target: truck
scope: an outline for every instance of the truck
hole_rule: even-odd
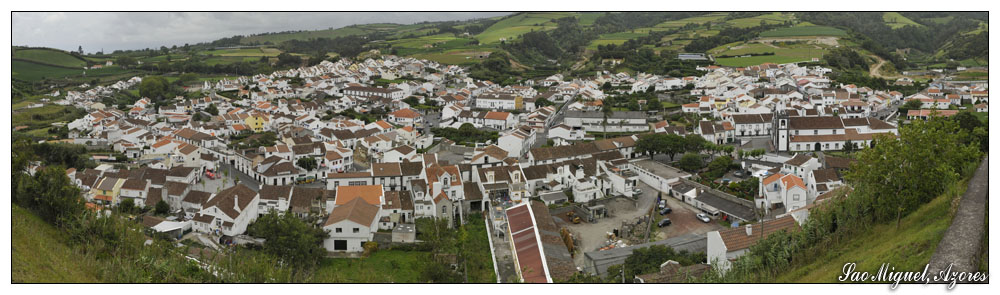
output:
[[[579,224],[583,221],[582,220],[578,215],[577,217],[574,211],[567,212],[567,216],[570,221],[575,224]]]

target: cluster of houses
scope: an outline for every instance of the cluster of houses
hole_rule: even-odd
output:
[[[806,211],[843,184],[842,173],[850,161],[830,156],[812,156],[808,152],[866,148],[875,136],[897,136],[897,126],[878,115],[905,100],[922,100],[928,109],[945,109],[968,100],[984,109],[989,97],[984,86],[938,83],[923,92],[910,96],[849,85],[832,85],[826,68],[770,64],[742,68],[702,67],[705,76],[677,77],[599,73],[592,77],[567,80],[559,74],[509,87],[469,78],[461,67],[387,55],[381,59],[325,61],[313,66],[203,83],[204,97],[179,97],[164,105],[145,97],[126,107],[98,105],[102,96],[137,85],[139,78],[81,92],[69,91],[63,100],[89,110],[87,115],[68,124],[70,142],[119,151],[134,168],[101,165],[93,169],[66,171],[93,207],[115,206],[127,200],[142,208],[165,202],[180,228],[221,237],[241,236],[256,218],[271,211],[287,212],[321,226],[330,233],[323,246],[330,252],[361,252],[370,241],[413,242],[413,222],[419,218],[444,219],[451,225],[465,223],[470,215],[502,209],[491,225],[519,241],[511,246],[523,282],[548,282],[573,272],[559,247],[542,247],[540,238],[554,231],[545,206],[567,202],[584,203],[609,197],[633,197],[640,182],[712,215],[743,222],[757,221],[759,210],[776,217],[748,227],[708,233],[709,261],[730,261],[767,233],[794,227],[809,216]],[[691,174],[643,157],[635,148],[641,136],[649,132],[701,136],[711,143],[742,145],[759,138],[772,153],[741,163],[760,180],[759,195],[748,201],[690,180]],[[600,111],[606,82],[625,93],[689,89],[697,101],[681,106],[681,112],[697,114],[702,120],[687,128],[649,117],[647,112],[616,111],[608,115]],[[479,143],[462,161],[426,150],[437,142],[427,127],[460,128],[463,124],[499,132],[496,142]],[[231,171],[240,182],[204,192],[205,178],[216,178],[220,170]],[[436,105],[441,109],[439,120],[432,121],[421,105]],[[595,138],[592,133],[632,135]],[[349,118],[344,112],[363,115]]]

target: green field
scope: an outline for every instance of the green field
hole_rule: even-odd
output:
[[[82,69],[75,69],[58,67],[23,61],[19,60],[12,60],[11,65],[13,78],[28,81],[36,81],[44,79],[42,78],[55,79],[70,76],[80,75],[85,71]]]
[[[887,25],[894,29],[902,28],[909,25],[921,27],[924,26],[904,16],[897,12],[885,12],[883,15],[883,19]]]
[[[882,263],[889,263],[899,271],[920,271],[926,265],[951,222],[953,216],[950,213],[952,197],[963,193],[967,185],[963,182],[957,184],[947,193],[922,206],[901,220],[897,230],[895,223],[881,224],[857,234],[853,234],[848,238],[818,246],[811,255],[803,255],[805,261],[795,262],[789,270],[782,273],[776,278],[775,283],[837,283],[837,276],[841,275],[844,264],[850,262],[857,263],[857,271],[865,271],[874,274]]]
[[[281,50],[274,48],[241,48],[237,49],[223,49],[204,51],[198,54],[205,55],[219,56],[236,57],[259,57],[264,56],[273,57],[278,56],[281,52]]]
[[[794,19],[791,14],[778,12],[774,12],[774,13],[763,15],[748,18],[732,19],[725,22],[730,25],[735,27],[744,28],[760,26],[762,21],[767,24],[777,24],[792,20]]]
[[[66,52],[54,49],[18,49],[14,48],[13,58],[27,60],[50,65],[73,68],[81,68],[87,66],[87,62],[83,59],[72,55]]]
[[[29,211],[16,205],[12,205],[11,238],[12,245],[11,260],[11,269],[12,283],[99,283],[96,265],[89,257],[79,254],[66,244],[66,239],[64,234]]]
[[[41,107],[19,110],[12,113],[12,126],[17,126],[24,125],[29,126],[29,130],[49,127],[52,123],[61,122],[68,122],[84,116],[86,112],[75,107],[69,106],[64,106],[52,104],[48,104]]]
[[[791,27],[781,28],[761,33],[759,37],[780,37],[803,36],[841,36],[839,37],[847,36],[846,32],[837,28],[825,26],[795,26]]]
[[[724,55],[735,56],[766,53],[771,52],[775,55],[764,55],[745,57],[738,57],[716,58],[716,63],[722,66],[741,67],[756,65],[763,63],[787,63],[809,61],[813,58],[821,58],[826,51],[825,47],[811,44],[799,44],[780,46],[780,43],[775,43],[777,48],[765,44],[757,43],[731,43],[713,49],[709,51],[712,55],[719,56]]]
[[[381,31],[389,31],[400,26],[396,24],[369,24],[332,29],[312,31],[308,31],[289,33],[283,33],[260,35],[245,37],[239,41],[243,44],[262,43],[279,44],[284,41],[293,40],[306,40],[316,38],[333,38],[354,35],[361,35]]]
[[[710,22],[717,22],[722,20],[729,14],[724,12],[714,12],[701,16],[686,18],[678,20],[667,21],[656,25],[655,27],[662,28],[678,28],[690,23],[702,24]]]
[[[90,69],[86,70],[69,68],[57,67],[19,60],[14,60],[11,62],[12,70],[12,78],[27,81],[38,81],[44,78],[53,80],[67,78],[80,78],[80,80],[88,81],[95,78],[125,74],[130,72],[130,70],[123,69],[118,66],[111,66],[100,69]],[[86,71],[86,76],[83,75]]]
[[[600,17],[600,16],[604,14],[600,12],[583,12],[578,14],[578,18],[580,26],[592,26],[596,19]]]
[[[952,16],[946,16],[944,17],[926,18],[927,21],[930,21],[939,24],[944,24],[949,22],[955,18]]]
[[[523,13],[502,20],[494,24],[475,37],[482,43],[485,44],[499,43],[501,38],[505,38],[510,41],[523,34],[533,31],[538,31],[555,29],[556,25],[552,20],[564,17],[572,16],[572,13],[554,12],[546,12],[542,13]]]
[[[428,60],[446,64],[453,64],[457,65],[462,64],[471,64],[480,62],[482,60],[473,56],[478,52],[487,52],[492,50],[449,50],[451,51],[440,52],[420,53],[412,54],[411,57],[419,59],[426,59]]]
[[[963,35],[971,35],[978,34],[984,31],[988,31],[988,23],[984,22],[979,22],[979,26],[977,29],[963,33]]]

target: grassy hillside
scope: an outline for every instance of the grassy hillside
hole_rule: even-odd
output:
[[[13,59],[21,59],[43,64],[63,67],[78,68],[86,67],[87,63],[83,58],[71,55],[67,52],[55,49],[43,48],[36,48],[22,49],[14,48]]]
[[[292,40],[306,40],[316,38],[333,38],[354,35],[359,35],[368,34],[380,31],[389,31],[401,26],[397,24],[368,24],[364,25],[360,25],[333,29],[287,33],[280,33],[261,35],[249,36],[241,39],[239,43],[246,44],[262,43],[278,44],[285,41]]]
[[[552,20],[564,17],[572,16],[572,13],[558,12],[546,12],[542,13],[523,13],[501,20],[494,24],[475,37],[482,43],[485,44],[499,43],[501,38],[508,40],[512,40],[521,35],[533,31],[538,31],[555,29],[556,25]]]
[[[922,25],[904,16],[897,12],[885,12],[883,15],[883,19],[887,25],[894,29],[901,28],[907,26],[922,26]]]
[[[27,210],[12,204],[12,215],[11,238],[12,242],[11,263],[12,283],[99,283],[93,261],[83,255],[79,255],[66,245],[61,232]]]
[[[836,283],[845,263],[852,262],[857,263],[856,271],[866,271],[875,274],[882,263],[889,263],[899,271],[911,271],[922,270],[924,265],[928,263],[938,244],[952,221],[951,203],[954,196],[961,195],[965,190],[967,182],[960,182],[945,194],[936,198],[902,219],[897,230],[895,223],[878,225],[867,231],[853,236],[849,240],[830,243],[809,256],[811,260],[794,266],[776,279],[777,283]]]
[[[761,33],[759,37],[781,37],[804,36],[835,36],[842,37],[847,36],[846,32],[837,28],[826,26],[795,26],[777,29]]]
[[[89,81],[95,78],[102,77],[108,77],[127,74],[129,70],[123,69],[118,66],[114,66],[104,67],[100,69],[92,69],[84,70],[81,68],[71,68],[59,67],[20,60],[12,60],[11,64],[12,68],[12,78],[27,81],[37,81],[45,79],[54,80],[68,78],[80,78],[81,81]]]

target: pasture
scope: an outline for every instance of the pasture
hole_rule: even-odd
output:
[[[27,49],[20,49],[14,48],[13,58],[18,59],[22,59],[48,65],[73,68],[80,68],[84,67],[88,64],[83,58],[71,55],[66,52],[54,49],[33,48]]]
[[[842,37],[847,36],[846,32],[837,28],[826,26],[793,26],[773,30],[761,33],[760,36],[765,38],[772,37],[787,37],[810,36],[835,36]]]
[[[523,13],[501,20],[494,24],[475,37],[482,43],[486,44],[499,43],[501,38],[508,40],[512,40],[519,36],[532,31],[541,31],[555,29],[556,25],[552,20],[573,15],[571,13],[559,12],[547,12],[543,13]]]
[[[883,15],[883,21],[889,26],[893,29],[896,29],[911,25],[914,26],[921,27],[924,26],[904,16],[897,12],[884,12]]]

